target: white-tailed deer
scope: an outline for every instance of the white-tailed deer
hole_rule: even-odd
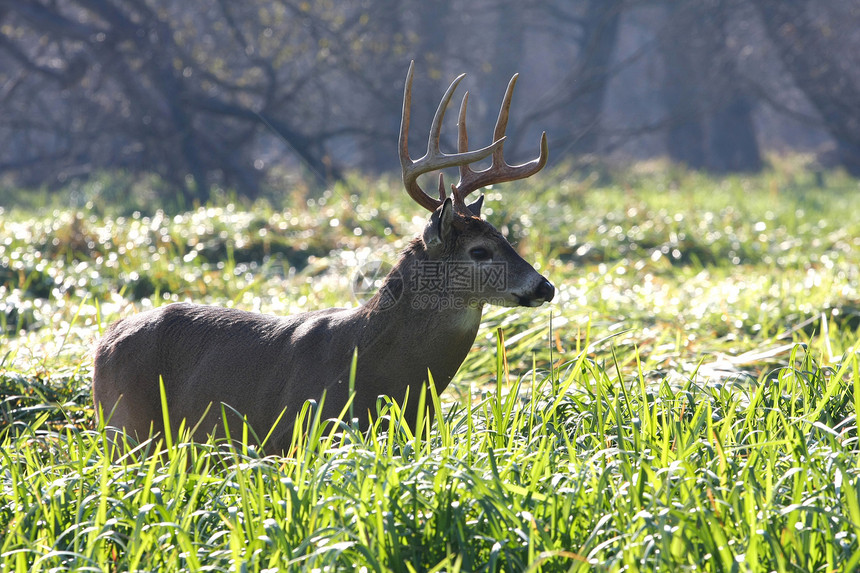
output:
[[[465,118],[468,93],[464,96],[459,115],[458,154],[443,154],[438,147],[444,113],[463,74],[453,81],[439,104],[430,131],[427,154],[413,162],[407,147],[413,69],[410,65],[405,87],[399,147],[404,185],[410,197],[432,213],[423,233],[409,244],[375,296],[358,308],[321,310],[284,317],[268,316],[234,309],[175,303],[116,322],[96,348],[93,387],[94,405],[110,427],[120,429],[139,440],[164,429],[159,380],[163,380],[170,424],[174,432],[185,419],[188,428],[197,425],[196,439],[222,429],[222,411],[241,413],[261,439],[273,429],[267,451],[285,451],[289,446],[295,419],[306,401],[323,399],[323,419],[338,417],[348,402],[351,365],[357,351],[353,412],[365,426],[376,412],[377,397],[384,394],[400,402],[409,394],[404,416],[414,428],[419,393],[430,372],[438,394],[446,388],[474,343],[484,304],[538,306],[553,299],[555,288],[519,255],[494,227],[479,217],[483,196],[467,206],[465,197],[486,185],[528,177],[544,167],[547,156],[546,135],[542,136],[540,156],[529,163],[510,167],[503,158],[503,145],[515,75],[507,87],[490,147],[468,152]],[[417,184],[418,175],[458,165],[461,178],[447,198],[440,174],[439,199],[428,196]],[[473,171],[468,164],[492,156],[492,166],[482,171]]]

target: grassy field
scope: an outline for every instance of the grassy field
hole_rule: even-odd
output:
[[[179,299],[279,314],[355,303],[350,279],[365,262],[392,261],[426,216],[393,181],[356,179],[317,197],[292,197],[281,207],[229,204],[167,214],[116,200],[122,193],[99,181],[74,189],[75,207],[55,207],[30,195],[25,209],[7,198],[0,220],[0,571],[55,570],[378,571],[851,571],[860,567],[860,461],[856,414],[860,397],[860,209],[856,209],[860,183],[835,172],[814,173],[800,162],[785,161],[761,176],[712,178],[659,165],[645,165],[620,173],[541,174],[534,181],[488,190],[485,213],[559,289],[553,304],[536,309],[488,309],[473,351],[441,399],[443,410],[430,428],[361,434],[344,424],[330,431],[317,424],[292,458],[260,457],[253,447],[185,443],[176,435],[162,458],[144,455],[166,446],[153,442],[112,464],[105,452],[105,435],[93,428],[89,395],[93,343],[109,323],[122,316]]]

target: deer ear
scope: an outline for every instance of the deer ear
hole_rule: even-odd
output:
[[[429,252],[440,251],[448,240],[451,234],[453,217],[453,207],[452,198],[446,198],[441,207],[434,212],[424,230],[422,238],[426,248]]]
[[[480,212],[483,204],[484,196],[482,193],[479,198],[475,201],[467,206],[472,215],[476,217],[480,217]]]

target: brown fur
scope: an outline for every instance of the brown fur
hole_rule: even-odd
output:
[[[226,308],[175,303],[116,322],[96,348],[93,390],[95,407],[104,413],[106,425],[122,429],[138,441],[163,430],[159,382],[163,379],[172,431],[185,419],[188,428],[200,423],[194,438],[202,439],[211,432],[222,433],[221,402],[243,414],[261,439],[268,434],[283,410],[287,410],[271,437],[269,451],[285,451],[289,446],[294,422],[305,401],[324,399],[323,419],[338,417],[349,399],[349,375],[354,350],[358,350],[353,412],[365,426],[375,413],[377,397],[385,394],[401,403],[408,392],[406,419],[413,426],[417,416],[417,399],[430,370],[438,393],[446,388],[474,343],[484,303],[537,305],[552,298],[552,286],[519,256],[495,228],[478,218],[455,214],[446,220],[438,210],[433,216],[422,237],[411,242],[377,294],[363,306],[352,309],[325,309],[281,318]],[[495,261],[505,262],[506,279],[503,291],[461,292],[443,282],[435,293],[415,288],[426,261],[437,260],[448,263],[469,261],[469,250],[477,245],[492,251]],[[238,427],[234,415],[228,414],[231,430]]]

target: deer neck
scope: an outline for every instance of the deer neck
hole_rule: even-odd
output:
[[[420,240],[415,240],[407,247],[377,294],[358,310],[364,324],[362,339],[357,345],[369,350],[380,362],[400,365],[406,378],[426,378],[427,368],[432,371],[438,391],[442,391],[457,371],[474,343],[481,320],[482,305],[468,305],[463,293],[452,292],[444,283],[444,268],[429,260]],[[433,276],[434,271],[443,273],[443,277]]]
[[[483,304],[470,302],[469,293],[451,283],[449,279],[453,262],[430,260],[420,239],[414,239],[403,252],[395,266],[386,278],[378,293],[362,308],[366,316],[373,322],[398,322],[416,329],[416,334],[427,336],[435,332],[455,335],[460,333],[473,335],[469,345],[473,342],[481,319]]]

